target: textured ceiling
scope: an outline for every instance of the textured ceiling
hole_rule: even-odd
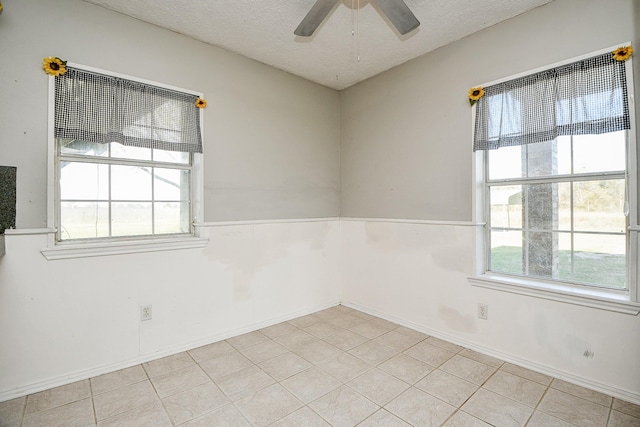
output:
[[[186,35],[198,40],[230,50],[334,89],[342,89],[472,33],[551,1],[547,0],[404,0],[421,23],[419,28],[402,37],[375,5],[375,0],[341,0],[311,38],[297,37],[292,33],[316,0],[191,0],[187,1],[165,0],[84,0]]]

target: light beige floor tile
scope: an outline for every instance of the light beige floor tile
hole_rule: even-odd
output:
[[[491,425],[460,410],[457,410],[443,425],[443,427],[491,427]]]
[[[481,363],[494,367],[498,368],[505,363],[501,360],[487,355],[482,354],[470,349],[464,349],[458,353],[458,354]]]
[[[440,369],[451,374],[455,375],[468,381],[479,385],[483,383],[495,372],[496,368],[475,361],[458,355],[456,355],[441,365]]]
[[[0,426],[5,427],[20,427],[24,413],[27,398],[25,396],[0,403]]]
[[[631,403],[615,398],[613,402],[612,408],[625,414],[640,418],[640,405],[638,405]]]
[[[349,350],[369,340],[365,337],[349,330],[343,331],[325,338],[325,341],[331,344],[344,351]]]
[[[414,384],[434,369],[433,367],[425,363],[405,354],[399,354],[377,366],[378,368],[410,384]]]
[[[502,371],[497,371],[482,387],[508,398],[515,400],[528,406],[535,407],[541,399],[547,388],[547,387],[533,381]]]
[[[553,378],[543,374],[515,365],[508,363],[504,363],[499,369],[522,377],[547,386],[552,382]]]
[[[248,397],[235,402],[235,406],[240,410],[253,426],[261,427],[266,426],[292,413],[303,406],[302,402],[295,397],[279,384],[274,384]]]
[[[289,351],[284,347],[270,339],[268,340],[240,350],[243,355],[253,362],[257,364],[273,358],[285,353]]]
[[[612,397],[603,394],[577,385],[575,385],[559,379],[554,379],[550,387],[559,390],[598,404],[610,407],[612,402]]]
[[[547,391],[537,409],[562,420],[585,427],[592,426],[601,426],[605,425],[609,414],[609,408],[552,388]]]
[[[299,329],[288,322],[283,322],[261,329],[260,328],[260,332],[271,339],[298,331]]]
[[[421,341],[429,337],[430,336],[419,331],[404,326],[400,326],[396,328],[395,327],[394,331],[401,333],[405,335],[417,338],[421,340]]]
[[[290,320],[286,323],[288,323],[296,327],[301,329],[309,326],[315,323],[322,321],[322,319],[316,315],[315,314],[312,314]]]
[[[464,347],[449,342],[432,336],[431,336],[426,339],[426,342],[432,345],[437,346],[449,351],[456,353],[464,349],[462,348]]]
[[[305,406],[287,416],[271,425],[271,427],[332,427],[324,419],[307,407]]]
[[[410,387],[410,385],[400,380],[381,370],[375,368],[366,372],[346,384],[354,389],[368,399],[381,406],[385,405],[394,398]]]
[[[640,426],[640,419],[624,413],[612,409],[607,427],[636,427]]]
[[[207,359],[199,364],[202,369],[215,381],[234,372],[244,369],[253,365],[251,361],[235,350],[233,352],[213,359]]]
[[[141,365],[137,365],[132,367],[131,367],[95,377],[90,379],[93,394],[96,395],[122,387],[149,379]]]
[[[293,352],[287,352],[273,359],[271,359],[260,364],[258,366],[277,381],[281,381],[307,369],[313,365]]]
[[[142,426],[165,427],[171,427],[172,424],[164,410],[162,404],[159,402],[155,402],[126,412],[111,418],[106,419],[98,424],[98,427],[133,427]]]
[[[374,339],[373,342],[381,344],[391,348],[399,352],[403,351],[413,346],[423,340],[420,338],[414,337],[399,333],[394,330],[392,330]]]
[[[438,367],[455,355],[455,353],[436,346],[431,345],[424,340],[404,352],[406,354],[414,358],[424,362],[433,367]]]
[[[384,409],[380,409],[360,424],[358,424],[358,427],[411,427],[410,425]]]
[[[385,409],[392,413],[403,420],[415,426],[439,426],[455,412],[456,408],[418,389],[411,387],[399,396],[386,405]]]
[[[291,350],[294,350],[301,347],[309,344],[314,341],[318,340],[318,338],[301,330],[287,335],[286,335],[275,338],[274,341],[275,341]]]
[[[368,341],[348,351],[351,354],[373,365],[377,365],[389,359],[397,354],[397,350],[391,348],[378,343],[374,341]]]
[[[575,427],[574,425],[564,421],[540,411],[534,411],[527,424],[527,427]]]
[[[481,388],[461,407],[463,411],[490,424],[498,426],[524,426],[534,409],[515,401]]]
[[[162,399],[163,404],[172,421],[177,425],[196,418],[213,411],[228,403],[229,399],[225,397],[221,391],[212,383],[208,383],[184,392],[172,395],[166,398]]]
[[[26,415],[64,405],[91,397],[91,393],[90,389],[89,380],[84,380],[29,395],[27,399],[25,414]]]
[[[214,343],[199,347],[188,351],[188,353],[192,356],[194,360],[198,363],[202,362],[206,360],[216,358],[235,351],[233,347],[225,341],[219,341]]]
[[[157,401],[158,398],[149,380],[137,383],[94,396],[94,403],[97,419],[99,421],[118,415],[125,412]]]
[[[375,318],[376,317],[367,313],[362,312],[355,310],[354,310],[349,314],[351,314],[364,320],[367,321]]]
[[[319,338],[324,338],[334,334],[340,332],[344,329],[330,323],[326,322],[319,322],[302,329],[306,332],[315,336]]]
[[[192,365],[196,362],[185,352],[184,352],[173,355],[149,362],[145,363],[142,365],[150,378],[156,376],[160,375]]]
[[[257,366],[254,365],[247,368],[242,369],[225,376],[217,380],[216,383],[225,394],[233,401],[237,400],[256,392],[274,383],[274,380]]]
[[[23,423],[23,427],[85,427],[91,425],[95,425],[95,421],[93,409],[90,397],[82,400],[55,407],[41,411],[25,415]]]
[[[446,402],[458,408],[477,390],[478,386],[441,370],[437,369],[430,373],[424,378],[416,383],[415,386],[437,398]]]
[[[238,336],[227,339],[226,341],[231,345],[238,350],[240,350],[257,344],[268,340],[269,338],[257,330],[252,332],[246,333]]]
[[[251,425],[241,413],[237,409],[233,404],[229,403],[216,410],[194,419],[183,424],[179,427],[251,427]]]
[[[151,381],[157,393],[160,398],[166,397],[195,387],[207,383],[211,381],[198,365],[191,365],[191,366],[151,378]]]
[[[348,330],[350,330],[369,339],[374,339],[392,330],[387,327],[368,321],[356,325]]]
[[[321,340],[318,340],[296,349],[294,352],[306,360],[314,364],[333,357],[336,357],[342,353],[342,351],[336,347]]]
[[[357,325],[357,324],[365,322],[365,320],[359,317],[349,314],[342,314],[325,320],[328,321],[327,322],[344,329],[349,329]]]
[[[370,321],[374,323],[387,328],[390,330],[392,330],[397,328],[401,325],[399,325],[393,322],[389,321],[385,319],[375,317],[375,318],[371,319]]]
[[[349,427],[354,426],[368,417],[380,408],[347,386],[343,386],[310,403],[309,407],[320,415],[333,426],[338,427]]]
[[[303,402],[308,403],[336,389],[342,385],[341,381],[333,377],[314,366],[307,370],[299,373],[281,382],[281,384]]]
[[[318,363],[317,366],[325,372],[343,382],[346,382],[358,376],[373,367],[372,365],[348,353],[343,353],[334,358],[328,359]]]

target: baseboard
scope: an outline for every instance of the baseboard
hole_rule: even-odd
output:
[[[640,394],[632,392],[578,376],[564,371],[545,366],[524,358],[500,351],[471,342],[452,335],[428,328],[422,325],[384,313],[356,303],[342,301],[340,304],[371,315],[384,319],[429,335],[499,359],[531,370],[549,376],[611,396],[618,398],[625,401],[640,405]]]
[[[94,368],[78,371],[62,376],[56,377],[8,390],[0,391],[0,402],[6,401],[42,391],[116,371],[172,355],[239,335],[257,330],[338,305],[341,303],[337,300],[332,302],[314,306],[262,321],[249,324],[245,326],[207,337],[178,346],[173,347],[149,354],[145,354],[135,358]]]

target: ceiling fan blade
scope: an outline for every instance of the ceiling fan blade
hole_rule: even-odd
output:
[[[420,23],[413,13],[408,7],[403,0],[376,0],[376,3],[382,11],[396,28],[400,34],[404,35],[418,27]]]
[[[303,19],[294,32],[295,35],[306,37],[311,36],[339,1],[340,0],[317,0],[311,9]]]

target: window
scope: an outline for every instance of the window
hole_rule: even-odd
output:
[[[630,62],[617,62],[609,51],[510,80],[486,86],[484,96],[476,105],[474,140],[477,170],[482,177],[476,199],[481,203],[485,226],[481,241],[483,257],[481,273],[505,282],[560,291],[595,293],[609,297],[624,295],[627,300],[635,301],[635,263],[629,229],[636,228],[635,149],[628,97],[632,92]]]
[[[53,179],[55,243],[88,243],[181,237],[194,236],[193,221],[199,216],[200,166],[202,149],[199,107],[195,105],[198,94],[69,65],[65,75],[53,78]]]

